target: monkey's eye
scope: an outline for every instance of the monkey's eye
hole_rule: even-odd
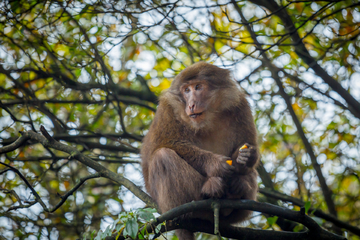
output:
[[[184,91],[185,91],[187,94],[190,90],[187,86]]]
[[[198,84],[195,86],[195,90],[200,90],[202,86],[200,85],[202,84]]]

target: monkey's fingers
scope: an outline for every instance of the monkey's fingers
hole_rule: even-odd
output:
[[[252,154],[252,152],[250,151],[243,151],[239,153],[239,156],[246,157],[250,157]]]
[[[246,163],[248,159],[249,158],[245,157],[239,156],[237,159],[237,163],[242,164],[246,164]]]

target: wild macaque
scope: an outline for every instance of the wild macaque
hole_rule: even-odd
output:
[[[183,70],[174,80],[169,90],[162,94],[154,120],[144,140],[141,152],[142,158],[142,166],[146,189],[157,203],[163,213],[173,208],[188,202],[209,198],[230,199],[246,199],[255,200],[257,191],[257,173],[255,169],[259,161],[259,156],[255,124],[249,105],[243,93],[236,82],[231,78],[229,70],[223,69],[203,62],[199,62]],[[251,212],[242,210],[225,209],[220,212],[220,222],[235,223],[245,220]],[[182,229],[176,231],[180,240],[194,239],[193,233]],[[194,213],[184,217],[213,219],[212,213]]]

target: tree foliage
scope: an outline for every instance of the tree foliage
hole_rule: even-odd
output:
[[[139,149],[155,112],[159,94],[170,86],[172,80],[181,70],[197,61],[206,61],[232,70],[235,79],[247,94],[256,120],[263,163],[259,168],[259,202],[268,202],[297,211],[302,207],[323,228],[351,239],[360,239],[360,183],[359,121],[360,117],[360,3],[354,0],[294,1],[257,0],[245,1],[226,0],[182,1],[153,0],[145,1],[105,1],[87,0],[57,1],[22,0],[0,2],[0,236],[4,238],[26,238],[77,239],[87,232],[107,228],[121,212],[123,219],[129,209],[155,205],[142,189]],[[255,228],[292,231],[302,231],[304,227],[266,214],[255,213],[247,225]]]

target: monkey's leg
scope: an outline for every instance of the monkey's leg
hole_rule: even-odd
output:
[[[154,153],[153,158],[149,167],[149,177],[150,195],[155,199],[163,213],[173,208],[188,202],[199,200],[201,199],[200,192],[205,179],[205,178],[192,167],[174,151],[168,148],[161,148]]]
[[[229,199],[237,199],[256,200],[256,196],[258,188],[257,183],[257,174],[255,170],[254,170],[245,175],[234,175],[230,182],[228,192],[226,197]],[[229,213],[224,220],[229,223],[241,222],[247,218],[251,213],[251,211],[245,210],[234,210]]]
[[[255,200],[258,187],[257,184],[257,173],[254,169],[249,169],[246,174],[237,174],[235,173],[232,177],[229,183],[228,198],[244,199],[251,200]]]
[[[201,200],[201,189],[203,184],[206,179],[177,154],[175,151],[167,148],[161,148],[154,153],[153,158],[149,167],[149,178],[150,194],[156,201],[162,212],[163,213],[173,208],[192,201]],[[190,240],[194,239],[193,233],[187,230],[179,229],[175,231],[180,240]],[[188,215],[184,217],[189,217],[194,215]]]

